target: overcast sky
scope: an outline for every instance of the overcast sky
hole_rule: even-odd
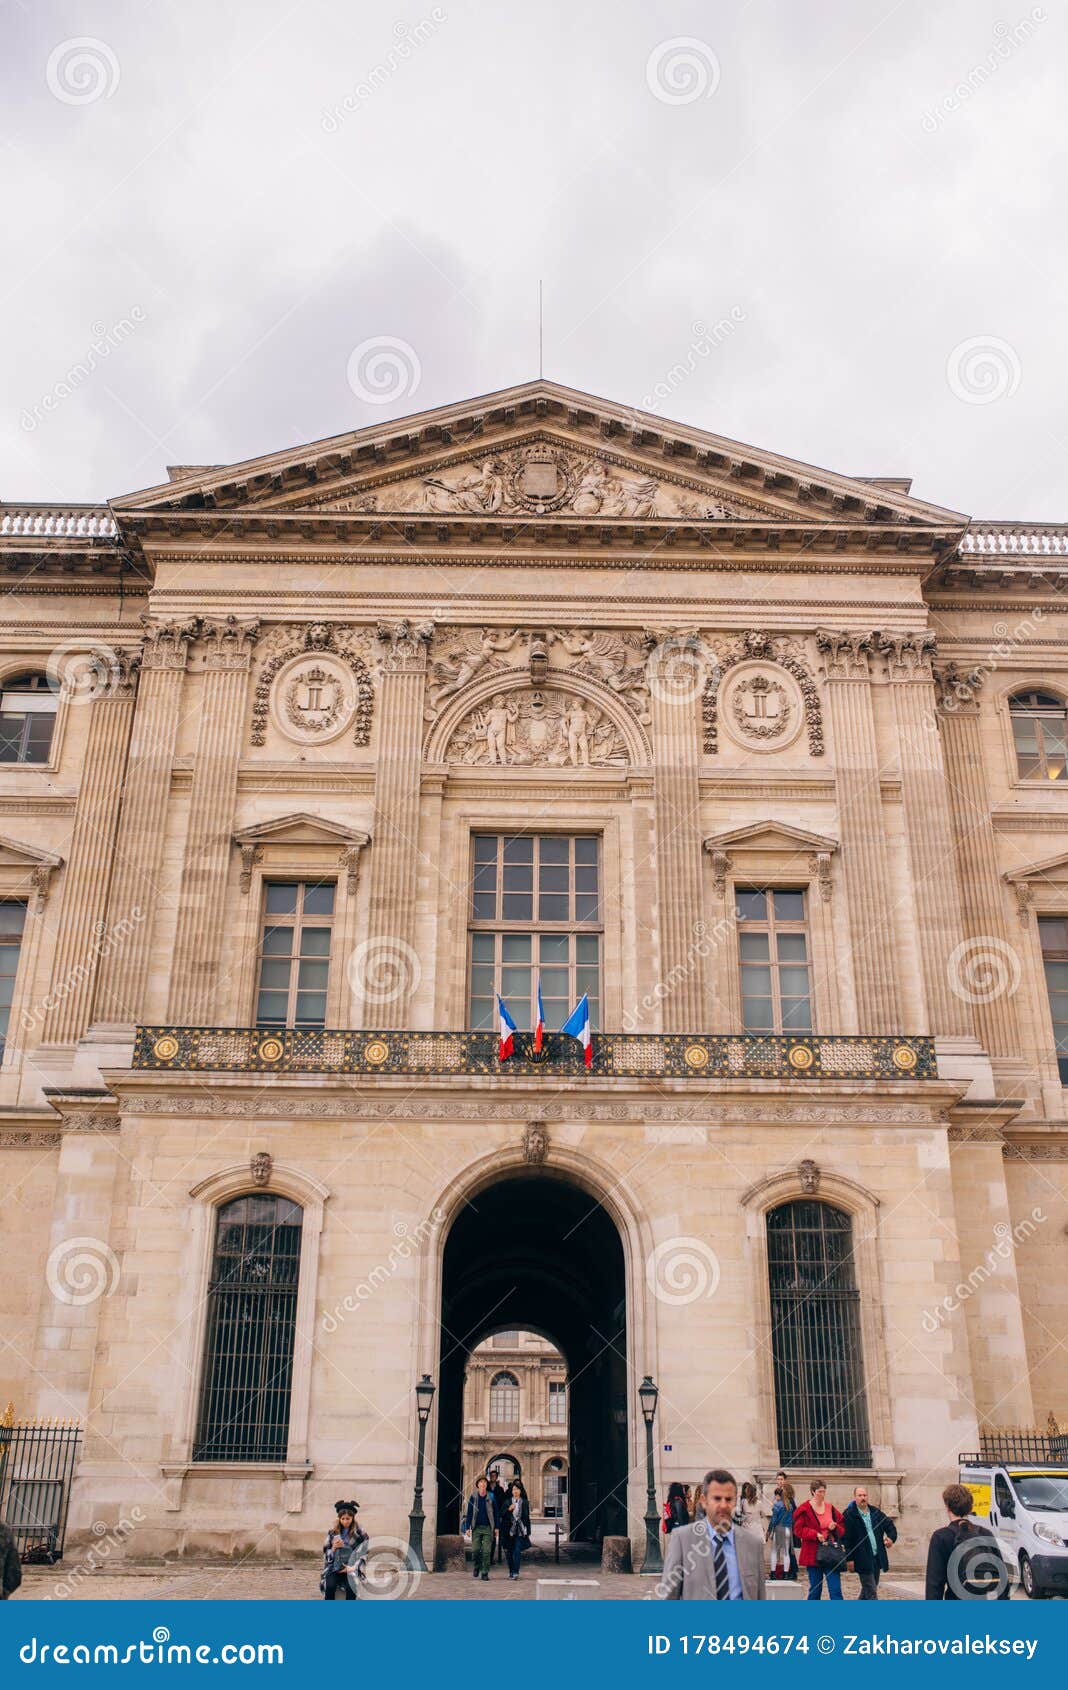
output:
[[[3,387],[0,498],[12,501],[102,500],[164,479],[166,464],[234,461],[493,390],[537,375],[537,285],[544,277],[544,373],[561,382],[845,473],[912,475],[918,495],[971,514],[1068,520],[1065,279],[1068,245],[1063,68],[1068,56],[1068,9],[1019,1],[736,0],[732,2],[331,0],[4,0]]]

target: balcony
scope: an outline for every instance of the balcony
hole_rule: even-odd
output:
[[[500,1063],[497,1036],[489,1032],[329,1030],[157,1026],[137,1028],[133,1069],[161,1072],[256,1073],[423,1077],[492,1077],[502,1082],[546,1073],[557,1077],[696,1082],[715,1080],[865,1081],[894,1082],[938,1079],[934,1041],[929,1037],[865,1035],[593,1034],[593,1065],[587,1076],[578,1042],[560,1034],[547,1034],[541,1054],[534,1052],[532,1034],[517,1034],[515,1055]]]

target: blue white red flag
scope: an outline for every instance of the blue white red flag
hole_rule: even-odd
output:
[[[534,1053],[540,1053],[542,1049],[545,1027],[544,1007],[543,1006],[540,976],[537,985],[537,1019],[534,1034]]]
[[[592,1046],[588,998],[585,993],[562,1027],[561,1032],[578,1039],[583,1049],[584,1064],[589,1069],[592,1065]]]
[[[499,1060],[503,1062],[513,1054],[514,1048],[514,1035],[517,1030],[516,1024],[501,997],[498,993],[497,998],[499,1021]]]

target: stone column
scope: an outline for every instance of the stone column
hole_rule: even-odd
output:
[[[143,1014],[153,923],[151,917],[161,900],[160,879],[173,758],[189,644],[200,626],[195,620],[177,622],[142,619],[145,632],[140,681],[133,721],[108,905],[108,946],[99,971],[94,1019],[97,1034],[105,1037],[133,1026]]]
[[[200,725],[195,758],[171,984],[169,1020],[179,1025],[209,1024],[214,1016],[223,937],[228,929],[226,902],[239,762],[241,756],[251,654],[260,622],[239,620],[232,615],[222,619],[204,621],[205,675],[199,703]]]
[[[108,885],[122,796],[141,653],[115,652],[104,687],[89,704],[89,722],[69,854],[64,877],[61,914],[58,922],[41,1041],[47,1045],[74,1045],[87,1027],[104,933]]]
[[[888,1034],[898,1029],[895,932],[889,885],[879,767],[869,673],[872,634],[819,630],[816,641],[825,658],[827,702],[833,733],[842,871],[847,899],[851,950],[857,1005],[857,1031]]]
[[[926,1033],[955,1039],[975,1036],[969,1005],[954,987],[950,960],[961,941],[963,932],[953,835],[938,728],[932,661],[936,641],[932,633],[877,637],[884,656],[897,727],[903,802],[926,1012]]]
[[[368,937],[354,952],[354,974],[362,1004],[362,1025],[386,1029],[407,1027],[411,995],[421,970],[415,946],[424,697],[428,645],[433,632],[432,622],[415,626],[404,621],[394,625],[378,625],[380,652],[376,778],[374,799],[373,846],[370,856],[370,895]]]
[[[950,1275],[950,1295],[924,1315],[925,1327],[947,1325],[949,1315],[963,1310],[971,1362],[972,1395],[980,1426],[1030,1426],[1036,1423],[1016,1248],[1036,1227],[1028,1216],[1014,1217],[1007,1190],[1002,1138],[994,1127],[949,1128],[949,1146],[960,1258]]]
[[[937,719],[941,732],[955,840],[964,935],[968,943],[956,970],[963,982],[976,984],[971,1007],[980,1042],[990,1056],[1020,1059],[1023,1051],[1014,991],[988,989],[1003,973],[1010,982],[1019,977],[1016,950],[1009,938],[1005,914],[1005,891],[1000,876],[986,783],[978,699],[983,677],[979,670],[964,675],[952,663],[935,671],[940,707]]]
[[[682,633],[650,643],[648,666],[652,722],[659,945],[659,983],[664,992],[660,1022],[664,1031],[699,1032],[708,1024],[703,947],[702,842],[698,772],[701,741],[698,707],[707,673],[701,644],[696,634]]]

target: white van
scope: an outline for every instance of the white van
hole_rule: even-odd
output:
[[[973,1492],[975,1519],[990,1523],[1008,1567],[1017,1570],[1025,1593],[1029,1598],[1044,1598],[1057,1594],[1068,1596],[1068,1466],[1039,1463],[999,1463],[968,1455],[960,1456],[960,1482]]]

